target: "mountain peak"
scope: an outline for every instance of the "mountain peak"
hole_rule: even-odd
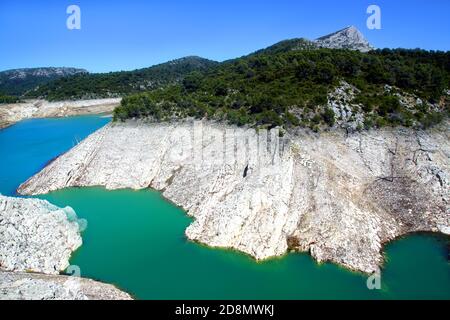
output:
[[[319,38],[314,41],[320,47],[335,49],[346,49],[357,50],[363,52],[367,52],[373,49],[369,42],[365,39],[364,35],[354,26],[348,26],[348,27],[325,36]]]

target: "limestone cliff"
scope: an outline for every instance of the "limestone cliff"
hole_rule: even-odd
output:
[[[81,246],[82,242],[77,222],[68,220],[68,216],[77,217],[71,207],[59,208],[46,201],[37,199],[24,199],[0,196],[0,269],[11,271],[27,271],[51,274],[57,274],[68,267],[71,253]]]
[[[381,250],[384,243],[409,232],[428,231],[449,233],[450,225],[449,196],[449,159],[450,153],[448,123],[430,131],[416,131],[402,128],[377,130],[347,134],[339,130],[317,134],[300,130],[288,134],[280,139],[276,130],[270,132],[239,128],[205,122],[188,122],[149,124],[132,121],[122,124],[110,124],[94,133],[74,148],[57,159],[21,186],[18,191],[26,195],[41,194],[71,186],[104,186],[109,189],[127,188],[140,189],[149,187],[162,191],[164,196],[185,209],[195,220],[185,231],[188,238],[212,246],[233,248],[249,254],[259,260],[281,255],[289,250],[308,251],[317,261],[332,261],[352,269],[369,273],[378,270],[383,261]]]
[[[59,208],[44,200],[7,197],[0,195],[0,300],[23,299],[54,299],[58,300],[99,299],[132,299],[129,295],[110,285],[103,284],[87,279],[58,275],[69,266],[69,259],[73,251],[80,247],[82,242],[75,212],[70,207]]]

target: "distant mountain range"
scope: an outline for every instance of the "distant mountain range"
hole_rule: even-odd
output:
[[[83,69],[60,67],[46,67],[42,68],[34,68],[14,69],[0,72],[0,93],[16,96],[22,95],[28,91],[36,88],[36,87],[60,78],[81,74],[85,74],[88,72]]]
[[[81,74],[69,77],[64,77],[41,86],[27,93],[26,97],[43,97],[49,100],[82,99],[117,97],[132,93],[150,90],[170,84],[176,83],[183,79],[186,75],[194,71],[203,72],[218,64],[217,62],[194,56],[190,56],[164,63],[147,68],[131,71],[127,71],[104,73]]]

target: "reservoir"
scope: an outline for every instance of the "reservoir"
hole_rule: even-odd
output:
[[[366,285],[367,275],[352,272],[331,263],[318,264],[306,253],[291,253],[286,256],[258,263],[246,255],[230,250],[211,248],[188,241],[184,235],[184,230],[192,221],[184,211],[163,198],[160,193],[152,190],[124,190],[108,191],[101,187],[65,189],[39,197],[59,206],[71,206],[77,213],[79,217],[87,220],[87,228],[83,233],[83,246],[72,255],[71,264],[79,266],[82,276],[114,284],[139,299],[381,299],[428,299],[433,298],[450,299],[450,265],[448,261],[448,237],[428,234],[418,234],[394,241],[385,248],[386,261],[381,276],[382,290],[369,290]],[[0,131],[0,193],[14,197],[16,187],[41,169],[51,160],[72,147],[88,135],[109,122],[109,118],[98,116],[83,116],[67,118],[26,120]]]

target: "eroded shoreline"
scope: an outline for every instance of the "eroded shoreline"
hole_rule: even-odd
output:
[[[307,251],[318,261],[332,261],[351,269],[368,273],[377,271],[383,262],[382,245],[404,234],[421,231],[448,233],[449,221],[448,191],[449,161],[448,134],[445,129],[418,131],[403,128],[376,130],[348,135],[337,131],[315,135],[300,132],[284,137],[278,145],[279,161],[274,161],[270,132],[261,140],[257,134],[256,145],[249,142],[245,144],[245,158],[230,142],[250,133],[246,129],[205,122],[193,124],[189,122],[150,124],[133,121],[123,124],[110,124],[94,133],[74,148],[54,161],[18,189],[21,194],[42,194],[67,187],[103,186],[109,189],[141,189],[149,187],[162,191],[163,196],[187,211],[195,220],[186,230],[187,238],[215,247],[228,247],[247,253],[259,260],[282,255],[289,250]],[[211,159],[227,158],[227,147],[234,150],[236,161],[232,164]],[[197,125],[202,127],[202,139],[195,139]],[[268,151],[265,158],[260,156],[265,147]],[[198,154],[208,161],[197,161]],[[190,136],[190,144],[185,141]]]
[[[71,116],[110,113],[120,104],[121,98],[112,98],[110,99],[101,99],[85,100],[71,101],[49,102],[45,100],[31,100],[20,103],[8,104],[0,105],[0,129],[2,129],[12,125],[22,120],[34,118],[40,118],[63,117]]]
[[[132,299],[127,293],[121,291],[113,286],[88,279],[81,278],[76,273],[73,277],[59,274],[69,267],[69,260],[73,252],[79,248],[82,244],[79,226],[75,212],[70,207],[60,208],[55,206],[44,200],[0,196],[0,300],[55,300],[118,299]]]

